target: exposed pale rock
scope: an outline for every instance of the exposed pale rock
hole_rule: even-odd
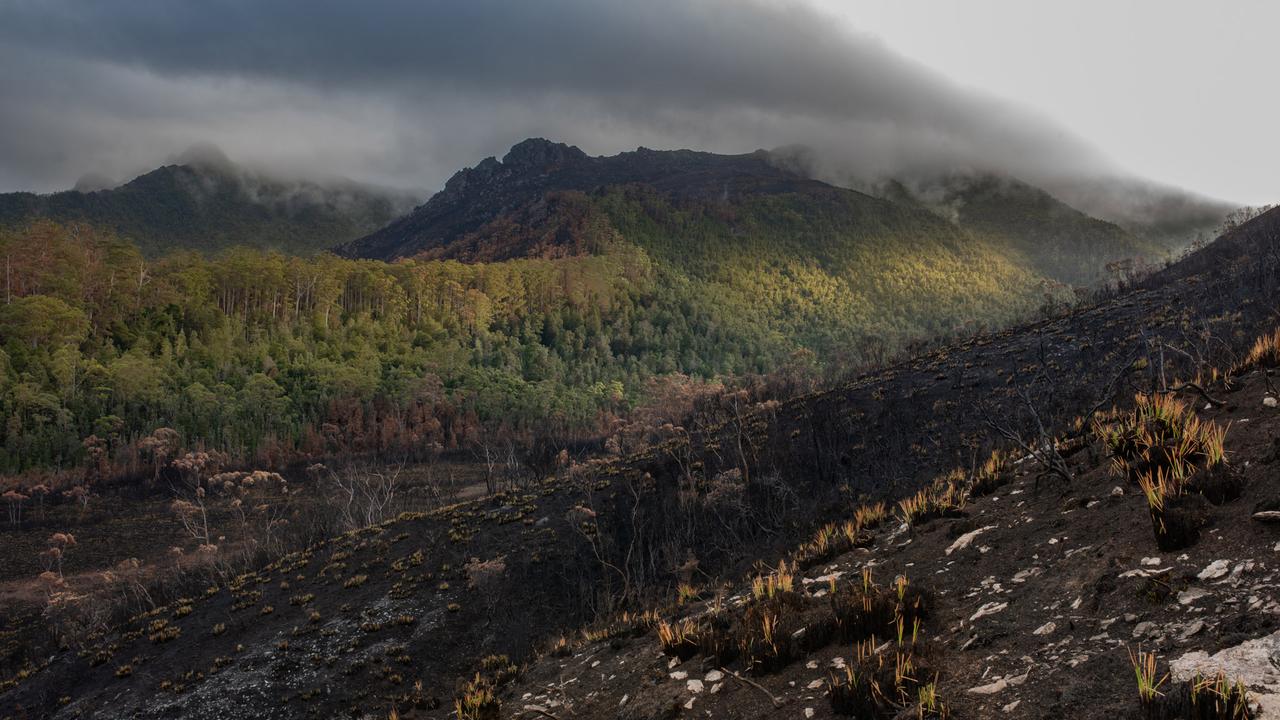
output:
[[[703,681],[695,679],[689,679],[686,683],[686,687],[689,692],[697,694],[702,692],[704,688]]]
[[[724,673],[719,670],[711,670],[704,676],[704,681],[708,683],[714,683],[723,679]]]
[[[1029,675],[1029,671],[1021,675],[998,679],[988,684],[972,688],[967,691],[972,694],[990,695],[998,693],[1008,688],[1020,685],[1026,681]]]
[[[1047,635],[1053,633],[1056,629],[1056,623],[1049,621],[1035,630],[1033,634],[1038,636],[1041,635]]]
[[[980,618],[997,613],[1007,608],[1008,602],[1001,603],[989,602],[980,607],[970,618],[971,622],[975,621]]]
[[[1204,568],[1196,577],[1201,580],[1213,580],[1227,575],[1230,571],[1230,565],[1228,561],[1220,559],[1214,561]]]
[[[957,551],[962,550],[970,546],[974,539],[981,534],[997,527],[996,525],[988,525],[963,534],[956,539],[949,547],[944,550],[944,554],[948,556]]]
[[[1170,667],[1174,680],[1187,680],[1198,672],[1205,675],[1212,675],[1222,671],[1232,680],[1238,680],[1253,689],[1252,697],[1260,705],[1262,717],[1280,717],[1280,668],[1275,660],[1280,657],[1280,631],[1270,635],[1245,642],[1210,655],[1203,651],[1194,651],[1174,660]]]
[[[1280,403],[1277,398],[1270,396],[1266,396],[1262,401],[1264,406],[1270,408],[1276,408]]]
[[[1154,622],[1148,621],[1144,621],[1139,623],[1134,627],[1132,635],[1135,638],[1141,638],[1151,633],[1156,627]]]
[[[1177,600],[1180,605],[1190,605],[1199,599],[1210,595],[1209,591],[1199,588],[1189,588],[1177,594]]]

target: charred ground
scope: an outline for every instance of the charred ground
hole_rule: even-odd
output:
[[[953,468],[976,468],[994,447],[1017,435],[1031,448],[1050,434],[1081,446],[1068,460],[1071,483],[1033,471],[1029,460],[1001,479],[1009,487],[973,504],[964,517],[933,522],[904,536],[880,530],[870,548],[834,559],[834,570],[852,574],[870,557],[886,565],[881,582],[904,570],[940,598],[929,627],[947,660],[938,687],[959,714],[977,717],[1019,701],[1043,715],[1086,706],[1100,717],[1132,694],[1118,640],[1149,639],[1161,648],[1218,648],[1269,632],[1247,612],[1256,600],[1274,605],[1262,552],[1275,542],[1246,517],[1275,483],[1269,446],[1276,426],[1258,413],[1270,381],[1264,370],[1235,385],[1214,417],[1235,423],[1227,444],[1235,462],[1250,462],[1244,498],[1218,510],[1217,531],[1177,561],[1163,583],[1181,592],[1210,560],[1253,561],[1261,579],[1212,588],[1243,609],[1209,618],[1197,632],[1161,620],[1167,595],[1152,606],[1117,576],[1154,551],[1149,520],[1139,498],[1109,494],[1117,483],[1072,420],[1145,391],[1165,389],[1212,364],[1227,367],[1263,331],[1273,327],[1280,266],[1280,217],[1274,210],[1133,289],[1046,321],[936,349],[826,392],[764,407],[737,405],[731,396],[713,422],[668,430],[670,437],[645,454],[571,469],[505,494],[351,533],[209,589],[200,583],[180,598],[74,650],[11,653],[1,708],[12,717],[328,717],[351,713],[445,716],[462,676],[470,676],[493,653],[519,659],[560,632],[620,609],[663,604],[679,580],[708,588],[783,556],[821,522],[846,517],[865,499],[901,497]],[[672,717],[683,708],[703,667],[668,668],[651,637],[571,649],[574,659],[534,661],[521,683],[503,691],[506,715],[532,703],[556,715],[548,700],[593,709],[585,716]],[[827,713],[819,669],[845,651],[832,646],[759,682],[781,702]],[[727,679],[722,715],[747,716],[764,708],[759,688]],[[962,535],[995,524],[974,545],[951,562],[945,551]],[[12,638],[31,632],[35,617],[11,615],[4,630]],[[1006,602],[1024,604],[1028,612],[975,612]],[[694,713],[711,703],[709,679]],[[1002,681],[1005,686],[986,694],[968,690]],[[1064,630],[1034,635],[1050,621]],[[1154,624],[1128,626],[1130,613]],[[603,667],[626,659],[626,672]],[[1064,609],[1078,595],[1084,608]],[[671,686],[672,671],[689,673]]]

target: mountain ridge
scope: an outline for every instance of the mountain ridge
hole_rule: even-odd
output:
[[[113,187],[87,191],[76,189],[46,194],[22,192],[0,194],[0,225],[17,226],[41,218],[64,222],[85,222],[111,230],[134,241],[151,258],[184,248],[212,253],[238,244],[309,255],[388,223],[408,207],[408,194],[346,181],[323,182],[282,180],[227,162],[189,154]]]
[[[493,156],[455,174],[437,194],[405,216],[371,234],[335,248],[339,255],[387,260],[416,257],[486,260],[518,258],[522,248],[535,253],[583,252],[593,244],[564,233],[566,222],[554,216],[568,192],[597,198],[621,187],[644,186],[680,207],[701,207],[704,213],[730,216],[756,197],[792,197],[822,216],[839,216],[838,225],[846,229],[875,224],[874,216],[848,207],[867,207],[872,198],[910,208],[923,208],[943,218],[981,242],[996,247],[1039,276],[1067,285],[1089,286],[1107,278],[1107,263],[1141,257],[1155,263],[1168,255],[1170,249],[1105,220],[1088,216],[1041,189],[1011,177],[988,174],[955,174],[915,181],[888,181],[862,190],[834,185],[809,176],[802,161],[785,152],[759,150],[742,155],[722,155],[690,150],[657,151],[643,148],[610,156],[591,157],[575,146],[532,137],[513,146],[500,162]],[[927,222],[915,230],[902,228],[907,235],[930,233]],[[565,241],[558,249],[547,239],[557,237]]]

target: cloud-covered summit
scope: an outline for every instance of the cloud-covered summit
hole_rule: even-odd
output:
[[[531,135],[564,138],[595,154],[643,146],[737,152],[801,143],[815,149],[819,172],[852,171],[864,176],[922,168],[1003,170],[1030,179],[1107,171],[1107,163],[1085,143],[1020,107],[967,91],[804,3],[760,0],[543,0],[523,3],[494,0],[371,1],[223,0],[179,4],[129,0],[5,0],[0,12],[0,189],[65,187],[88,170],[122,178],[198,141],[214,143],[239,160],[287,173],[348,177],[394,185],[436,188],[455,170]]]

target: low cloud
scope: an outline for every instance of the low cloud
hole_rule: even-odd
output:
[[[394,0],[348,3],[331,0],[215,0],[186,4],[117,0],[17,0],[0,8],[0,190],[66,188],[88,171],[119,179],[155,165],[195,142],[215,143],[237,161],[283,173],[346,178],[433,191],[453,172],[531,135],[577,144],[592,153],[611,153],[643,145],[656,148],[690,147],[728,152],[804,144],[818,175],[871,177],[905,171],[971,169],[1009,172],[1033,181],[1112,172],[1106,160],[1080,139],[1020,107],[963,89],[805,4],[722,0],[541,0],[537,2]]]

